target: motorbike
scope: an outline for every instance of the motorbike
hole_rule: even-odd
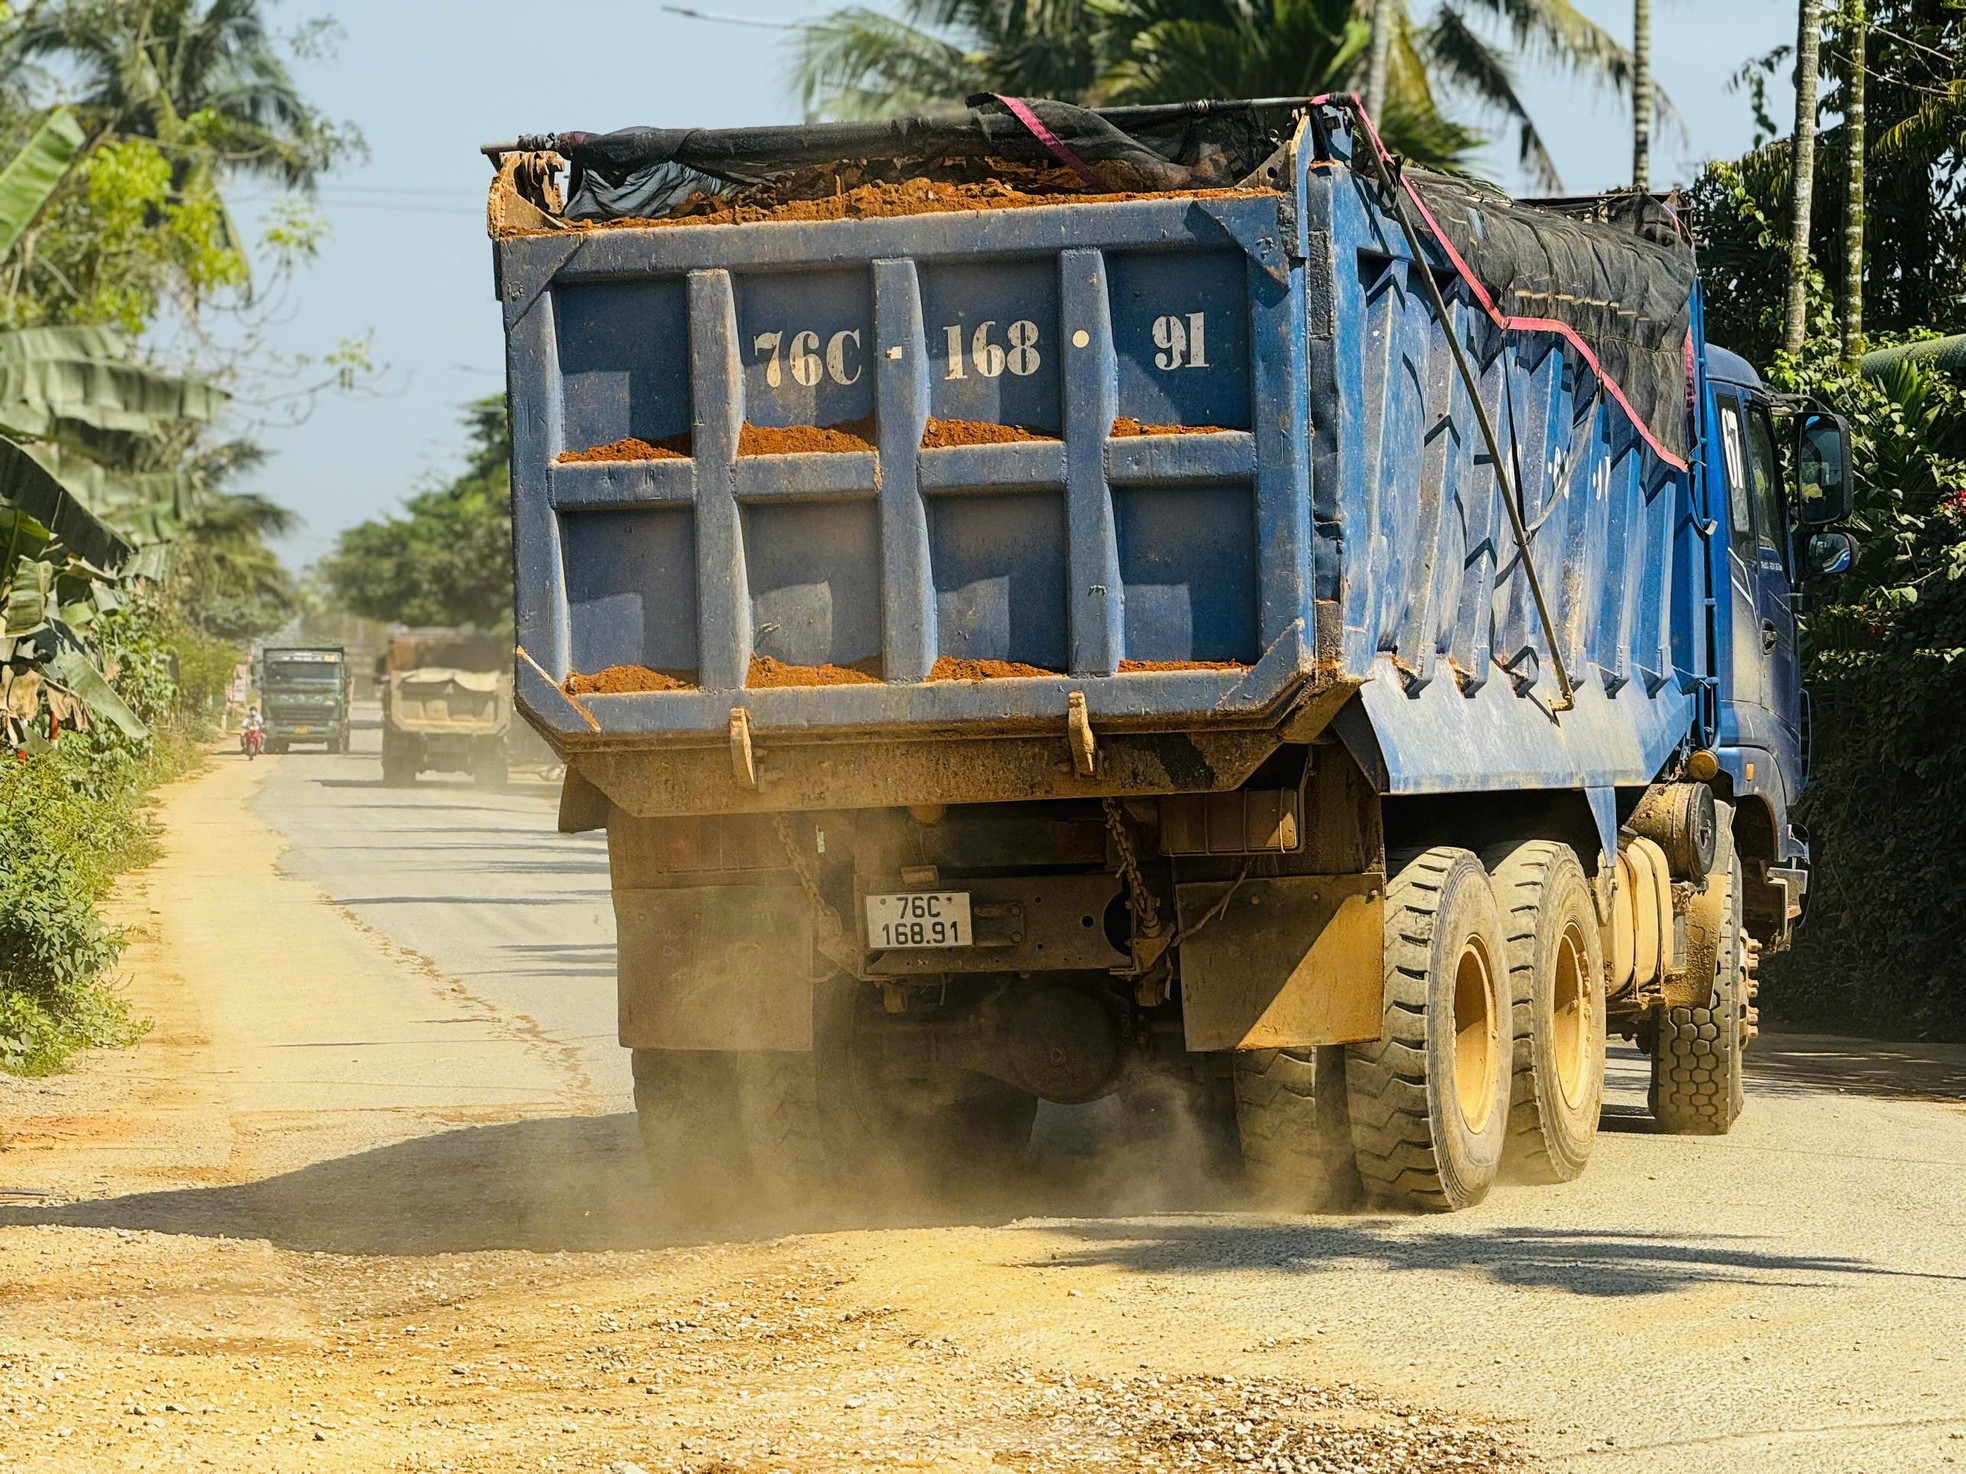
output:
[[[262,753],[265,747],[264,728],[247,728],[241,732],[241,750],[252,760]]]

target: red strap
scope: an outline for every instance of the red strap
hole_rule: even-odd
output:
[[[994,94],[987,94],[1002,105],[1050,153],[1074,172],[1083,181],[1096,190],[1108,193],[1117,192],[1111,184],[1051,131],[1024,102],[1017,98]]]
[[[1621,386],[1605,373],[1590,345],[1568,324],[1556,319],[1508,315],[1501,311],[1444,232],[1409,178],[1401,175],[1400,183],[1449,261],[1489,318],[1503,330],[1546,331],[1564,338],[1577,348],[1595,375],[1650,448],[1671,467],[1683,471],[1689,468],[1686,460],[1664,447],[1628,400]],[[1347,105],[1359,119],[1367,138],[1381,160],[1391,165],[1393,159],[1356,94],[1328,95],[1313,100],[1313,105],[1335,103]]]

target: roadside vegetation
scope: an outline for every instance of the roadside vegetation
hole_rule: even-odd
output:
[[[463,412],[467,438],[464,469],[456,476],[411,495],[399,514],[372,519],[345,530],[317,571],[340,607],[363,617],[410,625],[508,631],[512,622],[512,565],[510,519],[510,433],[503,394],[474,401]]]
[[[307,106],[294,90],[284,58],[292,46],[267,30],[260,0],[51,0],[0,9],[0,1070],[31,1074],[56,1069],[77,1048],[126,1042],[142,1029],[114,994],[114,966],[125,940],[97,911],[115,876],[152,855],[144,807],[154,786],[190,768],[248,642],[288,618],[295,590],[266,540],[288,528],[290,513],[231,484],[262,457],[240,391],[266,404],[263,379],[336,381],[359,369],[350,354],[320,365],[266,362],[252,320],[319,237],[300,193],[259,243],[245,241],[223,199],[227,181],[249,174],[301,190],[359,143]]]

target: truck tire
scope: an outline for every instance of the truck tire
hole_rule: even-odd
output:
[[[1570,1182],[1583,1172],[1597,1135],[1605,1072],[1605,994],[1602,943],[1591,888],[1574,850],[1560,842],[1532,841],[1490,855],[1491,883],[1504,916],[1514,1031],[1513,1060],[1504,1172],[1527,1183]]]
[[[1374,1203],[1427,1211],[1454,1211],[1480,1202],[1496,1178],[1506,1134],[1513,1036],[1502,919],[1486,870],[1476,856],[1463,848],[1435,847],[1406,862],[1394,875],[1386,895],[1383,1030],[1379,1041],[1347,1046],[1345,1076],[1355,1159],[1365,1193]]]
[[[508,779],[508,760],[504,742],[500,739],[494,742],[484,743],[474,755],[472,774],[477,786],[488,789],[501,790],[506,787]]]
[[[686,1216],[751,1208],[776,1208],[807,1200],[829,1161],[821,1149],[820,1086],[812,1054],[774,1051],[642,1050],[633,1051],[634,1096],[639,1134],[652,1178],[670,1209]]]
[[[1653,1039],[1649,1107],[1660,1129],[1670,1134],[1721,1135],[1729,1131],[1744,1104],[1743,1053],[1747,1037],[1748,1009],[1743,962],[1746,947],[1742,924],[1742,879],[1740,862],[1729,837],[1723,839],[1725,865],[1717,863],[1708,884],[1724,883],[1729,891],[1722,914],[1727,918],[1726,931],[1717,950],[1715,984],[1710,1006],[1661,1008]]]
[[[866,1129],[851,1106],[855,1082],[848,1055],[854,980],[833,977],[814,984],[814,1048],[810,1051],[717,1051],[638,1049],[632,1055],[638,1128],[652,1177],[673,1210],[686,1214],[718,1213],[747,1208],[780,1209],[821,1199],[865,1162]]]
[[[1341,1045],[1314,1048],[1253,1050],[1236,1053],[1233,1060],[1236,1121],[1246,1179],[1257,1197],[1267,1205],[1293,1211],[1330,1211],[1356,1202],[1360,1190],[1346,1096],[1345,1050]]]
[[[382,742],[381,760],[384,786],[397,787],[406,786],[414,782],[417,772],[416,755],[406,741],[385,729]]]

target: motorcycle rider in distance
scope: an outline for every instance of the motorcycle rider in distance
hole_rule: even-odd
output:
[[[242,729],[241,746],[250,756],[257,756],[264,746],[264,721],[257,706],[249,706]]]

